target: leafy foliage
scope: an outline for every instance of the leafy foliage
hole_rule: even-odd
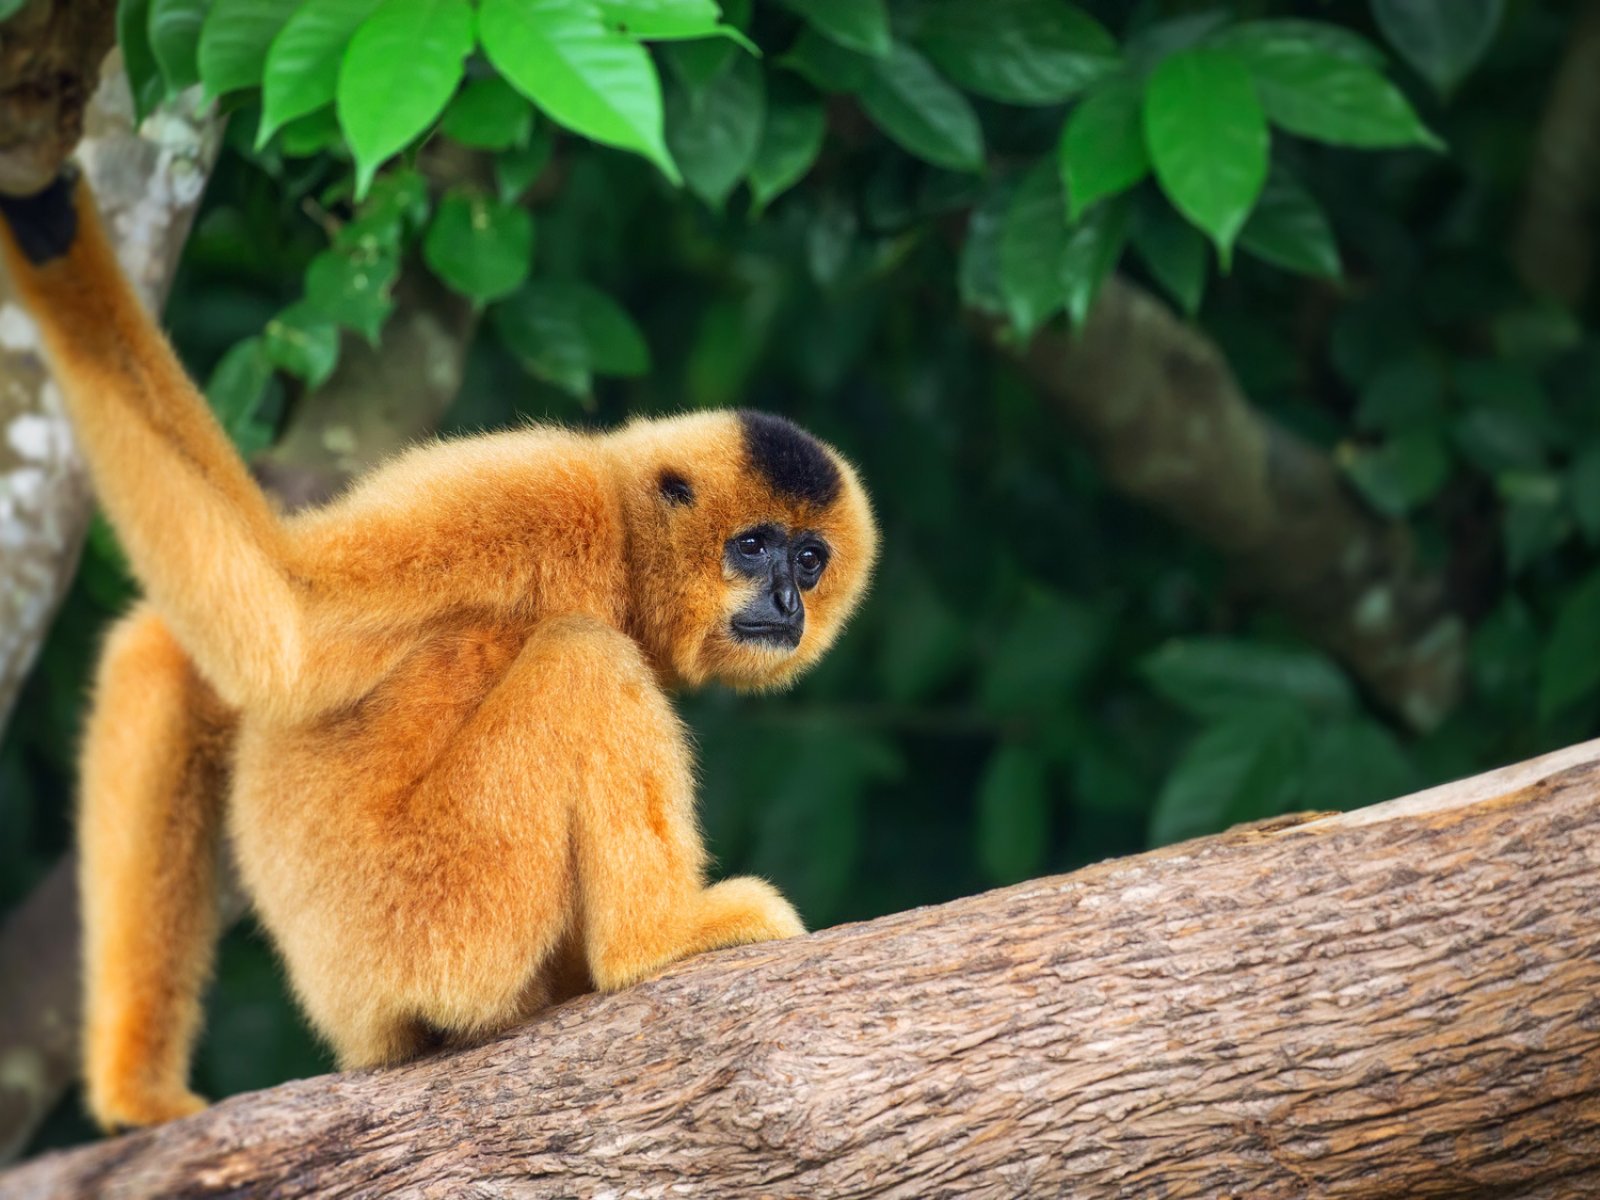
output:
[[[705,823],[722,869],[768,872],[815,925],[902,908],[1291,810],[1353,806],[1592,734],[1599,720],[1600,352],[1591,308],[1569,310],[1531,293],[1505,265],[1533,122],[1563,45],[1568,12],[1551,0],[1310,6],[1296,4],[992,0],[121,0],[118,32],[140,109],[195,83],[231,112],[229,140],[168,315],[177,342],[233,437],[253,453],[314,404],[350,336],[381,343],[410,286],[444,287],[482,315],[449,432],[548,418],[587,425],[688,406],[748,404],[793,414],[860,463],[885,527],[886,558],[870,604],[841,647],[791,696],[685,698],[701,746]],[[1113,271],[1165,295],[1219,348],[1253,405],[1322,453],[1356,500],[1403,531],[1469,631],[1466,699],[1425,729],[1238,587],[1211,547],[1127,502],[1051,401],[1028,389],[1002,349],[1083,325]],[[0,756],[0,888],[14,902],[66,841],[72,738],[98,626],[132,595],[111,538],[100,531]],[[223,1094],[315,1063],[256,939],[243,935],[227,946],[201,1087]],[[1381,637],[1396,599],[1373,577],[1360,614]]]

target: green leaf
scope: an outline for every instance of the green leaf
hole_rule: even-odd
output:
[[[666,114],[667,143],[689,189],[718,211],[752,165],[760,142],[765,115],[764,74],[754,60],[743,55],[702,91],[692,92],[680,86],[669,90]]]
[[[199,37],[197,59],[198,73],[208,95],[215,97],[236,90],[255,87],[261,82],[265,62],[270,45],[302,0],[214,0],[206,15]]]
[[[531,270],[535,223],[527,210],[472,191],[456,189],[441,199],[423,242],[424,258],[431,270],[451,288],[482,304],[511,294],[525,282]]]
[[[968,628],[921,573],[907,570],[897,575],[893,590],[897,598],[895,616],[885,624],[875,642],[885,694],[896,703],[905,704],[924,698],[950,679],[965,657]]]
[[[1538,703],[1540,719],[1547,720],[1579,700],[1590,696],[1600,684],[1600,570],[1589,575],[1567,595],[1558,611],[1553,629],[1540,658],[1539,697]]]
[[[1519,479],[1516,475],[1502,476],[1497,482],[1506,502],[1502,512],[1502,533],[1509,573],[1514,576],[1521,574],[1536,562],[1555,552],[1572,534],[1573,526],[1570,520],[1560,477],[1546,474],[1533,474]]]
[[[1285,170],[1280,169],[1273,172],[1240,235],[1240,246],[1258,258],[1288,270],[1319,278],[1338,278],[1342,271],[1340,255],[1327,217],[1302,185]]]
[[[803,16],[810,26],[829,39],[850,50],[876,57],[882,57],[890,53],[891,45],[888,11],[884,0],[785,0],[788,6]]]
[[[336,87],[337,112],[356,161],[357,197],[365,195],[378,166],[421,134],[442,112],[462,78],[465,57],[472,49],[472,9],[467,0],[384,0],[383,4],[357,28],[343,56]]]
[[[1417,72],[1425,78],[1441,96],[1448,96],[1483,57],[1493,40],[1504,13],[1504,0],[1372,0],[1372,12],[1383,34]]]
[[[990,314],[1009,314],[1009,304],[1006,296],[1002,255],[1004,233],[1020,182],[1016,174],[998,176],[971,213],[962,247],[958,273],[960,299],[965,306]]]
[[[311,113],[294,119],[281,126],[275,136],[275,145],[285,157],[311,157],[326,152],[341,152],[343,148],[343,137],[332,105],[328,105]]]
[[[1402,93],[1374,68],[1316,49],[1296,49],[1266,45],[1236,47],[1234,51],[1248,68],[1263,109],[1273,123],[1294,134],[1328,143],[1369,148],[1419,146],[1442,148],[1440,140],[1424,126]]]
[[[1102,285],[1119,260],[1126,242],[1129,220],[1129,205],[1126,197],[1120,197],[1091,210],[1069,233],[1059,263],[1064,289],[1067,314],[1074,328],[1082,326]]]
[[[672,43],[661,48],[659,56],[669,69],[672,77],[692,91],[699,90],[711,82],[730,66],[736,55],[735,45],[729,40],[712,37]]]
[[[263,428],[257,417],[268,396],[273,373],[260,338],[252,337],[238,343],[225,354],[207,381],[204,393],[219,422],[242,454],[250,454],[270,444],[271,430]]]
[[[26,0],[0,0],[0,23],[8,20],[21,9]]]
[[[1049,162],[1041,160],[1029,171],[1014,193],[999,239],[999,281],[1009,319],[1024,339],[1064,306],[1066,298],[1066,280],[1061,267],[1068,236],[1060,177]]]
[[[1208,247],[1202,234],[1176,214],[1168,204],[1154,196],[1138,196],[1130,236],[1134,250],[1154,279],[1179,305],[1188,316],[1194,316],[1200,307],[1207,279]]]
[[[1445,419],[1443,390],[1444,380],[1438,364],[1425,353],[1412,353],[1384,363],[1362,388],[1356,415],[1356,424],[1364,430],[1394,434],[1419,429],[1437,429]]]
[[[1049,846],[1049,799],[1045,764],[1038,754],[1016,745],[1004,745],[991,756],[978,787],[976,845],[979,863],[989,880],[999,884],[1012,884],[1036,875],[1043,866]]]
[[[737,33],[720,24],[720,10],[715,0],[599,0],[600,15],[608,26],[637,40],[661,40],[694,39],[725,32]]]
[[[896,779],[905,772],[900,755],[887,739],[835,727],[811,729],[786,737],[787,746],[770,748],[775,761],[782,763],[781,780],[759,785],[772,790],[759,816],[755,840],[749,854],[750,869],[778,885],[815,926],[833,921],[853,879],[859,877],[864,818],[870,788],[877,781]],[[827,855],[814,853],[817,845],[829,847]]]
[[[1526,603],[1514,592],[1506,592],[1492,611],[1478,623],[1471,633],[1470,656],[1474,691],[1480,697],[1490,698],[1498,704],[1516,704],[1529,709],[1538,667],[1543,635]]]
[[[1242,708],[1283,704],[1323,716],[1351,714],[1357,709],[1355,692],[1343,671],[1324,655],[1313,651],[1221,637],[1199,637],[1169,641],[1140,662],[1141,673],[1158,693],[1191,714],[1206,719],[1222,719]]]
[[[1236,50],[1248,62],[1259,56],[1290,55],[1316,53],[1357,65],[1380,69],[1385,65],[1385,54],[1369,41],[1345,27],[1326,22],[1291,18],[1247,21],[1230,26],[1210,38],[1210,45]]]
[[[971,92],[1001,102],[1030,105],[1049,105],[1068,100],[1119,68],[1120,62],[1115,41],[1100,24],[1073,5],[1054,0],[939,0],[921,9],[916,37],[919,45],[946,75]]]
[[[1370,448],[1343,448],[1339,458],[1352,482],[1373,507],[1389,516],[1401,516],[1434,497],[1449,479],[1451,459],[1442,438],[1432,429],[1418,429],[1392,437],[1379,446]]]
[[[148,45],[162,74],[168,94],[174,94],[199,82],[198,47],[210,0],[151,0],[148,16]]]
[[[364,241],[360,245],[334,248],[317,255],[306,269],[306,301],[310,311],[360,333],[374,343],[393,307],[392,290],[400,267],[394,248]]]
[[[982,171],[984,156],[982,133],[976,115],[965,97],[936,72],[919,53],[897,42],[886,59],[871,62],[871,73],[861,92],[861,102],[870,117],[889,137],[907,151],[935,165],[955,170]]]
[[[296,118],[313,112],[334,101],[342,56],[355,32],[383,0],[316,0],[298,7],[273,40],[266,57],[262,81],[262,115],[256,145],[262,148],[278,128]]]
[[[371,253],[381,250],[398,253],[407,230],[418,231],[427,223],[432,207],[427,182],[419,172],[413,169],[390,170],[377,179],[355,217],[338,232],[335,241],[337,248]]]
[[[1056,711],[1065,695],[1087,675],[1106,645],[1106,621],[1082,602],[1037,593],[1029,595],[1020,612],[1012,615],[987,660],[979,695],[984,710],[1003,716]]]
[[[1591,544],[1600,541],[1600,445],[1591,445],[1581,452],[1569,468],[1568,488],[1572,510],[1579,526]]]
[[[1144,141],[1142,116],[1143,87],[1139,79],[1118,79],[1096,90],[1078,105],[1064,126],[1058,149],[1071,218],[1076,221],[1095,201],[1119,193],[1134,185],[1148,173],[1150,164]]]
[[[268,323],[263,335],[263,349],[267,362],[303,380],[311,390],[317,388],[330,377],[338,362],[340,347],[339,327],[302,301],[286,309]]]
[[[752,197],[751,218],[757,217],[778,196],[799,182],[809,171],[821,150],[826,128],[825,111],[819,103],[801,99],[791,99],[769,105],[757,150],[747,174]]]
[[[135,106],[136,118],[140,123],[160,103],[165,93],[165,85],[149,39],[149,24],[151,0],[119,0],[117,12],[117,35]]]
[[[589,395],[592,374],[635,376],[647,373],[651,365],[648,347],[631,319],[610,297],[583,282],[567,280],[543,279],[531,282],[494,309],[494,323],[503,343],[531,374],[580,397]]]
[[[1319,724],[1311,731],[1308,761],[1304,773],[1304,786],[1296,804],[1309,810],[1348,810],[1406,795],[1420,787],[1418,774],[1401,743],[1392,733],[1371,719],[1361,717]]]
[[[597,142],[640,153],[659,167],[674,184],[682,180],[665,146],[660,83],[646,49],[604,25],[597,8],[563,0],[482,0],[477,19],[481,45],[492,63],[519,90],[558,123]]]
[[[470,81],[448,106],[441,124],[441,132],[464,145],[487,150],[504,150],[525,144],[533,128],[534,114],[529,101],[498,76],[491,76]]]
[[[1212,238],[1225,268],[1229,263],[1232,245],[1265,184],[1268,162],[1268,134],[1263,112],[1243,63],[1227,52],[1197,47],[1174,55],[1160,64],[1147,81],[1144,114],[1146,144],[1161,187],[1177,209]]]
[[[871,58],[847,49],[807,28],[787,54],[777,60],[777,65],[796,72],[818,89],[827,92],[857,92],[866,86],[872,74]]]
[[[1273,816],[1292,807],[1303,781],[1309,729],[1303,714],[1290,706],[1260,706],[1235,711],[1194,738],[1164,783],[1151,816],[1150,841],[1161,845],[1220,830],[1233,824]]]
[[[517,201],[542,173],[549,162],[553,147],[553,143],[547,127],[540,125],[535,128],[526,146],[504,151],[496,155],[494,164],[497,188],[501,199],[507,202]]]

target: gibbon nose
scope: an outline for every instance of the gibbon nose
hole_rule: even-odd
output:
[[[782,617],[792,620],[802,609],[799,592],[792,582],[784,580],[778,582],[773,589],[772,594],[773,606]]]

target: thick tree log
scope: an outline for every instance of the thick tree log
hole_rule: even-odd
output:
[[[942,906],[691,961],[621,995],[581,998],[492,1043],[394,1069],[302,1081],[229,1101],[185,1122],[41,1159],[0,1176],[0,1198],[266,1196],[944,1196],[1557,1197],[1600,1192],[1600,742],[1353,814],[1282,819]]]
[[[1249,404],[1217,346],[1146,292],[1122,278],[1108,280],[1080,335],[1041,331],[1021,353],[1022,367],[1036,388],[1075,426],[1116,488],[1179,524],[1226,555],[1247,588],[1278,606],[1312,639],[1340,658],[1377,701],[1418,729],[1431,729],[1454,707],[1464,684],[1465,624],[1445,603],[1443,580],[1418,568],[1408,529],[1361,506],[1328,456],[1277,425]]]

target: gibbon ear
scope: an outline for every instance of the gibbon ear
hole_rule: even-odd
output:
[[[666,468],[659,476],[657,485],[660,495],[669,503],[676,506],[692,506],[695,501],[694,489],[688,479],[678,471]]]

